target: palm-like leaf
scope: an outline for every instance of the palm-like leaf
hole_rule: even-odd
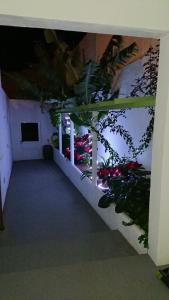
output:
[[[122,37],[117,35],[114,35],[110,40],[100,60],[100,65],[102,70],[107,68],[109,64],[112,64],[113,58],[116,57],[117,54],[122,45]]]
[[[132,44],[125,48],[120,51],[119,52],[113,60],[112,63],[112,70],[115,66],[115,68],[119,68],[124,66],[125,65],[126,65],[133,55],[135,55],[138,50],[137,44],[136,43],[132,43]]]
[[[131,58],[138,51],[136,43],[133,43],[127,47],[121,50],[122,44],[122,37],[114,35],[111,39],[104,53],[103,54],[99,64],[94,63],[96,62],[90,61],[85,67],[82,76],[80,80],[76,85],[74,90],[76,99],[78,104],[88,104],[92,102],[107,100],[109,99],[111,90],[111,98],[118,95],[118,90],[116,87],[118,81],[117,70],[123,67]]]
[[[79,82],[75,85],[74,89],[75,95],[77,98],[77,102],[80,103],[87,104],[91,103],[92,96],[96,91],[96,85],[97,87],[96,80],[96,76],[99,66],[98,64],[93,61],[89,61],[86,65],[82,74],[82,76]]]
[[[47,43],[53,43],[58,51],[57,56],[59,53],[59,59],[61,63],[60,66],[60,72],[62,72],[62,74],[68,86],[72,86],[78,81],[80,77],[80,73],[82,69],[82,64],[80,59],[81,55],[81,54],[78,47],[74,48],[71,53],[68,53],[67,48],[68,50],[68,45],[64,42],[58,39],[57,34],[55,30],[51,30],[47,29],[44,32],[45,38]],[[57,64],[59,64],[58,58],[57,60]]]
[[[45,30],[46,43],[52,43],[55,49],[52,56],[47,50],[47,45],[43,45],[38,43],[35,44],[35,50],[39,63],[33,66],[28,72],[30,72],[31,76],[24,76],[21,74],[14,74],[13,77],[19,87],[21,92],[25,93],[25,95],[42,101],[52,99],[58,99],[63,100],[68,99],[70,103],[69,98],[74,99],[76,104],[87,104],[110,99],[116,96],[118,92],[116,85],[118,81],[117,72],[118,69],[124,66],[137,50],[135,42],[121,51],[123,38],[120,36],[113,35],[99,63],[91,61],[84,65],[82,73],[82,60],[80,63],[80,53],[78,48],[70,53],[66,44],[59,40],[55,31]]]

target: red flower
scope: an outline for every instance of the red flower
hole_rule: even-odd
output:
[[[80,153],[75,152],[74,157],[76,161],[81,161],[79,160],[83,159],[83,155],[79,154]]]
[[[75,137],[75,143],[78,142],[82,141],[81,137]]]
[[[115,167],[110,168],[110,172],[111,176],[115,177],[120,176],[122,176],[121,168],[117,166]]]
[[[142,165],[137,162],[132,162],[132,161],[128,163],[123,166],[129,170],[133,170],[137,169]]]
[[[85,154],[86,153],[89,153],[90,151],[90,146],[88,144],[84,149]]]
[[[65,156],[66,158],[70,158],[70,152],[71,152],[69,148],[66,148],[65,151]]]
[[[100,169],[97,173],[97,175],[100,177],[98,178],[103,178],[108,176],[110,173],[109,168],[102,168],[104,169]]]
[[[83,147],[84,143],[85,142],[80,141],[76,141],[75,143],[75,147]]]

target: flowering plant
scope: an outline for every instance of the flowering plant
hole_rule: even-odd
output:
[[[136,170],[140,168],[141,166],[142,165],[135,161],[130,161],[124,164],[120,164],[115,166],[104,166],[99,169],[97,173],[98,177],[104,181],[104,182],[108,180],[112,177],[114,177],[127,176],[130,170]]]
[[[89,164],[90,162],[90,150],[91,148],[89,142],[89,134],[86,134],[81,137],[79,137],[79,136],[75,138],[75,144],[74,142],[75,148],[75,163],[78,164]]]
[[[123,225],[127,226],[135,224],[140,226],[144,230],[144,234],[139,237],[139,242],[143,242],[145,247],[148,248],[148,224],[149,206],[150,184],[150,172],[145,170],[139,162],[129,161],[129,162],[112,167],[103,168],[98,170],[98,174],[99,178],[106,182],[109,188],[108,192],[103,195],[99,201],[98,206],[104,208],[108,207],[111,203],[115,203],[115,209],[116,213],[120,213],[124,212],[131,218],[131,222],[127,223],[123,222]]]
[[[89,134],[86,134],[81,137],[79,136],[75,137],[74,146],[75,149],[74,152],[75,163],[78,164],[89,164],[90,162],[90,153],[91,149],[89,141]],[[70,149],[68,146],[65,150],[65,158],[66,156],[69,160],[70,158]]]

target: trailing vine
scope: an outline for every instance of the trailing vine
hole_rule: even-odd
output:
[[[140,154],[142,154],[145,150],[146,149],[149,147],[150,143],[152,140],[153,131],[154,125],[154,112],[155,114],[154,110],[149,110],[149,115],[151,115],[152,116],[146,129],[140,140],[140,144],[138,148],[136,150],[137,155]]]
[[[120,134],[120,135],[124,140],[128,146],[129,150],[129,151],[135,159],[136,155],[136,149],[135,149],[132,137],[128,131],[122,125],[118,124],[118,119],[121,117],[126,118],[125,111],[127,110],[120,110],[118,111],[113,111],[109,112],[106,118],[101,119],[98,123],[98,130],[100,134],[102,134],[104,130],[108,127],[111,133],[112,132],[114,134]]]
[[[104,138],[103,133],[102,135],[99,131],[92,127],[92,130],[96,132],[97,134],[97,140],[104,146],[105,150],[105,152],[109,151],[110,156],[113,163],[113,164],[117,165],[116,164],[121,162],[120,156],[119,156],[118,152],[113,149],[107,139]]]
[[[151,46],[145,55],[145,63],[143,64],[144,68],[144,72],[142,76],[141,77],[136,79],[136,82],[134,86],[130,96],[134,97],[141,96],[154,96],[156,95],[157,85],[158,74],[159,56],[159,44],[157,44],[154,48],[152,47]],[[146,148],[148,148],[149,145],[152,139],[154,123],[154,119],[155,111],[153,107],[147,107],[148,113],[151,117],[148,125],[146,129],[140,140],[140,144],[138,148],[136,149],[137,155],[143,153]]]
[[[132,156],[133,159],[137,159],[137,156],[142,154],[148,147],[152,139],[154,123],[154,113],[155,115],[154,107],[148,107],[146,109],[151,117],[148,125],[139,142],[139,146],[135,148],[132,137],[128,131],[124,127],[118,123],[119,118],[126,118],[126,110],[113,111],[109,112],[107,116],[99,121],[98,124],[99,132],[102,134],[104,130],[108,127],[113,134],[119,134],[124,140],[128,146],[129,152]],[[156,96],[157,84],[158,69],[159,55],[159,43],[154,48],[150,47],[145,56],[144,71],[142,76],[136,79],[135,85],[133,85],[133,90],[129,96],[135,97],[144,96]]]

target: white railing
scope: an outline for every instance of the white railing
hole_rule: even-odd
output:
[[[93,185],[97,185],[97,135],[95,131],[92,131],[92,181]],[[72,164],[73,166],[74,164],[74,127],[74,123],[71,119],[70,121],[70,160]],[[62,139],[62,116],[60,113],[59,135],[59,151],[62,155],[63,154]],[[93,112],[92,123],[92,125],[95,129],[96,125],[96,122],[98,113],[97,112]]]
[[[97,133],[94,131],[92,131],[92,183],[95,185],[97,185]],[[97,112],[93,112],[92,115],[93,115],[92,118],[92,127],[95,128],[96,128],[97,120],[98,113]]]
[[[70,159],[72,164],[74,165],[74,124],[72,120],[70,122]]]
[[[59,131],[59,151],[62,155],[62,116],[60,113],[60,118]]]

